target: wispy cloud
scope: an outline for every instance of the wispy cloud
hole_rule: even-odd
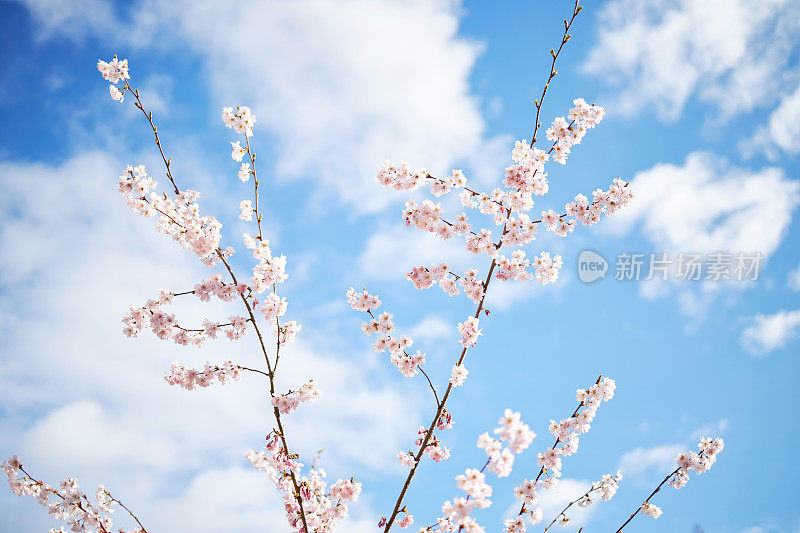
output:
[[[673,2],[643,2],[636,0],[614,0],[605,4],[599,17],[600,27],[597,41],[584,65],[586,71],[604,78],[619,91],[612,105],[614,110],[629,114],[652,110],[662,119],[673,120],[679,117],[690,98],[696,97],[717,109],[722,119],[770,103],[788,80],[781,73],[800,43],[796,3],[784,0],[681,0]]]
[[[786,346],[800,335],[800,309],[791,311],[781,310],[774,314],[770,315],[759,314],[754,316],[750,325],[745,328],[740,337],[741,344],[752,354],[756,356],[764,356],[773,351]]]

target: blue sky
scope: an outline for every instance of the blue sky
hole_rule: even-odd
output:
[[[237,218],[239,201],[249,194],[237,180],[220,111],[224,105],[250,105],[258,118],[254,143],[266,206],[265,227],[274,248],[289,257],[290,318],[304,323],[302,338],[286,360],[285,389],[314,376],[323,390],[323,400],[294,413],[287,432],[306,458],[323,448],[322,462],[333,478],[355,476],[366,484],[364,496],[343,531],[371,531],[376,517],[389,511],[404,476],[393,455],[412,445],[417,425],[428,423],[433,403],[422,379],[407,380],[371,349],[343,295],[348,287],[366,285],[426,352],[433,381],[444,384],[458,351],[455,325],[474,310],[471,302],[432,291],[416,292],[402,275],[409,267],[443,258],[460,267],[487,265],[402,226],[403,195],[381,189],[371,175],[387,157],[440,173],[461,167],[475,185],[490,190],[508,163],[514,139],[530,137],[538,96],[570,2],[341,2],[245,3],[233,8],[202,2],[112,4],[90,1],[0,3],[0,182],[0,336],[0,455],[19,453],[31,468],[52,482],[72,474],[88,488],[101,481],[132,506],[152,530],[280,531],[281,509],[267,482],[244,463],[244,450],[259,447],[271,424],[261,384],[248,380],[220,389],[191,392],[170,389],[160,378],[174,359],[193,365],[227,358],[259,364],[251,339],[235,346],[222,340],[201,351],[122,336],[120,318],[131,302],[144,302],[162,285],[183,291],[208,274],[201,264],[128,212],[116,190],[116,177],[126,164],[146,163],[157,176],[161,172],[150,134],[138,111],[111,101],[95,67],[97,58],[128,57],[134,81],[154,114],[180,184],[203,191],[202,208],[222,220],[229,243],[248,228]],[[621,467],[626,475],[616,499],[596,505],[585,518],[587,532],[618,527],[668,470],[677,448],[694,446],[699,432],[724,436],[727,448],[712,471],[657,497],[665,512],[657,522],[642,517],[632,527],[653,531],[798,532],[795,394],[800,326],[800,162],[799,6],[788,1],[649,2],[614,0],[589,3],[579,17],[542,110],[545,123],[567,112],[576,96],[604,105],[608,116],[574,151],[566,167],[550,168],[551,193],[536,205],[554,209],[621,176],[640,196],[623,214],[561,240],[543,235],[529,248],[559,251],[566,262],[557,286],[495,286],[479,346],[468,354],[469,379],[448,404],[457,423],[444,437],[454,456],[443,464],[424,463],[407,502],[420,524],[434,520],[442,502],[458,494],[452,477],[483,462],[474,440],[510,406],[541,436],[518,460],[513,476],[495,483],[494,504],[478,518],[492,532],[512,502],[512,485],[535,470],[535,453],[550,444],[545,424],[573,412],[575,391],[603,373],[617,380],[617,396],[603,407],[577,455],[565,460],[565,482],[550,506],[579,494],[581,483]],[[721,252],[761,252],[765,257],[758,282],[732,283],[615,281],[612,264],[619,253]],[[0,491],[0,532],[45,530],[52,525],[36,504]],[[593,249],[612,262],[610,275],[590,285],[578,281],[577,258],[583,249]],[[189,320],[229,311],[217,304],[175,310]],[[242,253],[234,263],[243,273],[250,265]]]

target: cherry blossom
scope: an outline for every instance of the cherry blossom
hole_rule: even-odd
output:
[[[659,518],[663,512],[661,508],[648,502],[644,502],[641,507],[641,510],[648,516],[654,519]]]
[[[213,216],[199,216],[199,206],[196,201],[200,198],[200,193],[188,189],[171,197],[165,194],[156,194],[157,182],[148,176],[144,165],[133,167],[129,165],[120,175],[118,187],[131,210],[148,218],[157,217],[156,227],[160,232],[170,236],[188,250],[194,253],[210,266],[214,264],[221,237],[220,231],[223,226]]]
[[[377,334],[379,338],[373,343],[374,350],[378,353],[383,353],[388,351],[390,360],[405,377],[412,378],[420,373],[420,367],[426,363],[426,354],[420,350],[410,354],[406,349],[413,345],[413,339],[408,336],[391,334],[395,329],[394,316],[387,311],[377,315],[372,311],[381,305],[380,297],[368,293],[365,288],[360,294],[351,287],[347,292],[346,298],[352,309],[366,312],[370,319],[361,324],[361,331],[367,336]]]
[[[236,108],[228,107],[223,108],[222,117],[224,123],[228,128],[232,129],[238,133],[243,133],[248,137],[252,137],[253,133],[253,128],[256,121],[256,117],[252,113],[249,107],[245,106],[237,106]]]
[[[250,164],[246,163],[242,163],[242,164],[238,173],[238,179],[242,182],[247,182],[249,179],[252,173],[250,166]]]
[[[510,163],[494,185],[483,188],[469,182],[462,169],[452,169],[438,177],[407,162],[386,161],[374,174],[378,184],[409,196],[400,215],[406,226],[462,244],[466,265],[454,271],[445,261],[413,266],[405,275],[417,290],[426,290],[436,285],[451,297],[462,293],[477,306],[457,327],[459,335],[458,358],[438,367],[451,375],[429,376],[423,368],[429,355],[422,349],[412,349],[414,339],[397,333],[394,314],[383,309],[380,296],[351,287],[345,296],[352,309],[365,313],[361,328],[377,353],[388,353],[389,361],[408,379],[423,373],[436,401],[436,411],[428,427],[420,426],[413,440],[416,450],[399,451],[396,459],[409,470],[391,515],[378,523],[388,533],[394,523],[405,529],[416,521],[403,501],[420,461],[425,457],[439,463],[452,457],[442,432],[453,427],[453,418],[445,403],[469,375],[464,359],[483,334],[480,321],[491,315],[485,304],[492,279],[507,283],[534,281],[544,286],[557,282],[565,258],[532,245],[542,228],[563,238],[618,212],[632,201],[634,193],[628,183],[617,177],[606,190],[598,188],[590,195],[578,194],[562,208],[547,204],[551,178],[547,171],[564,163],[589,132],[603,121],[605,109],[577,97],[566,115],[554,117],[546,129],[544,145],[538,139],[542,101],[556,72],[556,61],[569,36],[570,27],[581,8],[576,1],[559,47],[553,49],[550,75],[536,104],[532,141],[519,139],[510,150]],[[275,393],[278,364],[283,348],[294,343],[302,327],[296,320],[282,321],[288,310],[288,300],[277,287],[288,278],[286,255],[274,255],[262,228],[256,160],[251,144],[256,119],[249,106],[223,107],[222,123],[242,138],[229,142],[239,181],[247,184],[248,195],[239,204],[239,218],[254,225],[240,237],[246,249],[253,251],[249,277],[240,277],[229,260],[236,249],[222,244],[222,224],[213,216],[201,215],[199,192],[178,187],[152,115],[130,83],[129,63],[114,56],[111,61],[98,61],[97,67],[114,101],[131,103],[144,114],[153,132],[171,190],[163,193],[143,165],[125,167],[118,180],[119,190],[131,211],[154,220],[157,229],[200,258],[207,267],[225,266],[223,274],[213,273],[183,291],[161,290],[143,305],[132,306],[123,318],[123,334],[135,338],[146,328],[162,339],[198,347],[223,335],[236,341],[253,329],[264,356],[266,371],[247,367],[229,361],[197,369],[174,363],[164,377],[166,383],[191,390],[239,380],[244,372],[260,373],[267,383],[266,399],[274,414],[276,428],[267,435],[264,449],[244,454],[253,467],[266,473],[282,497],[285,514],[292,532],[334,532],[363,488],[353,477],[328,484],[326,472],[314,463],[307,468],[290,448],[282,417],[321,397],[313,380],[282,394]],[[476,446],[486,454],[477,468],[468,467],[454,478],[460,494],[443,503],[437,523],[420,531],[483,533],[475,515],[492,505],[493,491],[489,478],[511,476],[518,455],[529,449],[537,435],[514,410],[506,408],[495,429],[479,435]],[[600,405],[614,397],[616,383],[603,375],[591,387],[575,392],[579,405],[569,417],[551,421],[547,428],[556,441],[536,455],[538,474],[520,482],[512,492],[521,505],[519,513],[503,521],[503,532],[520,532],[543,520],[543,510],[538,505],[541,493],[557,486],[567,458],[578,451],[580,438],[589,431]],[[16,456],[1,464],[14,493],[34,496],[73,531],[112,532],[111,512],[122,505],[101,484],[92,505],[73,478],[54,488],[30,477]],[[713,466],[724,445],[721,439],[702,439],[697,451],[678,454],[675,467],[622,527],[640,512],[656,519],[663,512],[649,501],[666,484],[678,489],[686,485],[692,472],[699,475]],[[197,327],[183,325],[167,308],[178,297],[198,298],[195,303],[216,300],[245,308],[225,312],[226,320],[206,318]],[[607,474],[574,499],[549,523],[568,524],[571,505],[585,506],[615,497],[622,475]],[[265,343],[268,329],[275,335],[271,350]],[[446,385],[442,395],[433,383],[438,379]],[[137,533],[147,533],[133,513]]]
[[[302,386],[296,391],[290,391],[286,394],[282,394],[272,397],[271,401],[272,405],[278,409],[282,414],[288,414],[294,411],[302,403],[308,403],[316,401],[321,395],[313,380],[311,380]]]
[[[219,365],[212,365],[207,362],[202,371],[186,367],[176,362],[171,365],[170,370],[164,377],[165,381],[169,384],[179,386],[188,390],[192,390],[198,387],[204,388],[212,385],[215,381],[223,385],[229,381],[239,381],[243,368],[229,361]]]
[[[462,386],[466,379],[469,372],[463,365],[454,365],[451,371],[450,383],[454,386]]]
[[[82,491],[77,480],[73,478],[68,478],[62,481],[55,487],[34,478],[27,472],[18,456],[12,456],[0,464],[0,469],[6,475],[11,492],[19,496],[31,496],[41,504],[53,518],[66,522],[69,530],[75,532],[122,533],[147,533],[138,518],[132,513],[101,484],[95,492],[96,505],[91,503],[86,493]],[[118,504],[126,511],[137,526],[130,529],[124,528],[115,528],[110,515],[114,513]],[[62,528],[49,530],[60,533],[65,530]]]
[[[115,85],[121,80],[126,80],[130,79],[128,62],[127,59],[119,60],[116,55],[109,62],[98,60],[97,67],[103,78]]]
[[[478,337],[483,334],[481,329],[479,329],[479,319],[475,317],[469,317],[463,322],[458,324],[458,331],[461,336],[460,344],[465,348],[474,347],[477,343]]]
[[[123,333],[129,337],[137,337],[143,329],[149,327],[156,336],[164,340],[173,340],[176,344],[202,346],[207,339],[215,339],[220,331],[224,331],[226,336],[232,340],[242,339],[247,331],[247,321],[238,315],[229,316],[228,322],[213,322],[207,319],[203,321],[202,328],[187,328],[179,325],[174,314],[163,312],[162,307],[171,303],[176,296],[194,295],[202,301],[209,301],[212,295],[224,301],[231,302],[249,289],[243,284],[230,284],[223,281],[221,275],[215,274],[195,285],[194,290],[177,293],[161,288],[155,298],[148,300],[144,306],[131,305],[128,313],[123,316]]]
[[[115,85],[110,85],[109,88],[109,92],[112,99],[121,103],[125,102],[124,101],[124,93],[118,89]]]
[[[240,141],[236,141],[234,142],[230,142],[232,148],[231,157],[235,162],[242,162],[243,157],[247,152],[247,150],[241,146]],[[247,164],[242,167],[244,169],[250,170],[249,164]]]
[[[287,452],[282,437],[274,432],[268,435],[264,450],[258,452],[250,450],[244,455],[254,468],[264,471],[282,494],[284,507],[292,531],[304,533],[306,523],[309,531],[335,531],[337,524],[349,515],[349,503],[357,501],[362,490],[362,484],[351,479],[347,480],[339,479],[329,487],[326,480],[327,475],[324,469],[312,467],[302,476],[303,465]],[[293,479],[296,479],[301,489],[295,494]]]

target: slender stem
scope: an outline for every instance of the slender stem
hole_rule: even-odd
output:
[[[438,408],[439,402],[438,395],[432,382],[428,375],[421,366],[416,366],[425,377],[432,391],[435,398],[435,401]],[[366,312],[372,319],[378,321],[371,309],[367,309]],[[411,357],[411,355],[407,353],[404,349],[403,352],[407,357]]]
[[[566,517],[565,512],[575,504],[599,488],[594,487],[589,490],[577,498],[568,503],[561,511],[549,524],[544,530],[545,533],[549,530],[562,515]]]
[[[268,369],[268,378],[270,390],[270,395],[274,397],[275,389],[275,373],[266,348],[264,341],[253,312],[252,307],[246,297],[242,294],[240,296],[246,308],[258,338]],[[290,468],[289,473],[294,489],[294,495],[299,507],[301,520],[306,533],[311,533],[308,528],[300,488],[294,470]],[[273,411],[276,422],[278,426],[279,434],[284,450],[288,457],[290,454],[288,444],[286,440],[279,409],[273,406]],[[218,255],[228,271],[234,283],[238,285],[235,275],[226,258],[218,251]],[[278,351],[280,344],[278,341]]]
[[[384,529],[384,533],[388,533],[401,508],[403,500],[413,478],[420,463],[421,458],[427,446],[443,410],[449,397],[453,387],[452,383],[448,383],[445,393],[441,400],[438,404],[436,413],[423,439],[423,441],[415,457],[415,461],[408,475],[397,499],[395,505]],[[490,266],[484,285],[487,289],[497,262],[493,259]],[[485,291],[474,314],[475,319],[479,317],[480,313],[483,309],[487,291]],[[468,348],[464,347],[460,354],[456,365],[460,365],[463,362]]]
[[[171,159],[167,159],[161,144],[157,128],[152,119],[152,111],[146,111],[140,99],[139,92],[131,87],[127,79],[125,81],[125,86],[136,99],[135,107],[139,108],[148,120],[155,136],[155,142],[159,150],[161,156],[166,168],[166,174],[173,186],[175,193],[179,195],[180,191],[173,178],[170,167],[171,163]]]
[[[483,466],[480,470],[480,474],[481,472],[482,474],[491,462],[491,457],[489,457],[486,461]],[[463,530],[464,526],[464,524],[460,525],[458,531],[459,533]],[[471,499],[471,495],[467,494],[466,501],[468,501]]]
[[[258,238],[260,242],[263,238],[261,223],[261,215],[259,211],[259,193],[258,191],[259,181],[257,177],[255,163],[255,154],[251,152],[249,138],[245,133],[246,149],[251,162],[251,168],[254,180],[254,209],[255,211],[258,229]]]
[[[644,501],[644,503],[648,503],[651,498],[657,493],[659,492],[665,483],[680,470],[680,466],[666,476]],[[616,533],[620,533],[627,524],[631,522],[636,515],[641,511],[642,507],[643,506],[639,506],[631,515],[616,531]]]
[[[112,496],[110,499],[120,505],[136,522],[139,526],[142,532],[143,533],[148,533],[146,529],[139,519],[124,503],[117,499]]]
[[[242,370],[250,371],[252,372],[261,374],[269,378],[269,374],[260,370],[247,367],[239,365],[236,366]]]
[[[438,407],[439,401],[438,395],[437,393],[434,386],[431,381],[428,375],[420,365],[418,368],[420,371],[425,377],[429,384],[435,398],[436,403]]]
[[[571,418],[576,416],[580,410],[585,404],[585,402],[580,402],[570,417]],[[542,466],[534,481],[535,484],[540,479],[544,472],[544,466]],[[523,503],[519,512],[518,516],[523,514],[526,509],[525,503]],[[552,447],[555,448],[561,441],[560,437],[557,437]],[[597,384],[603,379],[603,375],[601,374],[594,383]]]
[[[430,439],[437,422],[453,388],[449,382],[445,393],[438,406],[436,414],[415,457],[415,462],[408,474],[405,482],[397,499],[393,510],[385,526],[384,533],[389,532],[400,509],[405,495],[420,463],[421,458]],[[565,30],[558,50],[552,53],[553,57],[549,76],[540,98],[536,103],[537,110],[534,131],[532,136],[531,147],[534,145],[540,124],[539,119],[543,99],[547,92],[550,82],[556,74],[555,67],[556,61],[562,50],[564,45],[569,39],[568,32],[575,18],[582,8],[579,4],[579,0],[575,0],[572,16],[570,20],[565,22]],[[483,307],[493,272],[496,266],[496,260],[492,259],[486,280],[483,284],[484,291],[474,316],[478,318]],[[461,352],[457,364],[462,364],[467,350],[466,346]],[[507,210],[506,219],[510,218],[511,210]],[[504,235],[507,231],[507,224],[502,231]],[[500,248],[502,244],[502,239],[496,246]]]
[[[180,194],[180,190],[174,180],[170,168],[171,160],[166,158],[158,135],[157,128],[152,119],[152,112],[146,111],[137,90],[133,90],[126,79],[126,87],[136,98],[135,106],[141,110],[149,122],[155,136],[155,141],[165,165],[167,176],[174,188],[175,194]],[[275,389],[275,374],[251,305],[244,294],[239,294],[244,304],[257,335],[268,369],[267,375],[270,388],[270,396],[274,395]],[[300,515],[304,531],[310,533],[306,519],[300,487],[293,469],[290,469],[289,473],[294,489],[294,495],[300,510]],[[274,407],[273,411],[279,430],[279,434],[285,453],[289,456],[290,454],[278,408]],[[216,253],[226,268],[234,284],[239,285],[236,277],[230,265],[219,248]],[[255,160],[251,153],[251,161]],[[248,154],[250,152],[248,141]]]
[[[19,470],[23,472],[29,479],[33,481],[41,487],[45,485],[43,481],[39,480],[31,475],[26,471],[22,465],[20,465]],[[53,494],[62,500],[65,500],[64,496],[57,492],[58,491],[53,491]],[[101,530],[105,533],[112,533],[105,529],[101,521],[98,524]],[[80,501],[77,505],[80,509],[86,512],[87,510]],[[93,510],[93,506],[87,500],[84,494],[84,498],[89,509]]]
[[[533,147],[537,139],[538,131],[541,125],[539,121],[542,103],[547,93],[550,83],[558,72],[555,68],[556,62],[564,46],[570,37],[568,33],[576,17],[583,7],[578,5],[580,0],[575,0],[572,16],[568,22],[565,18],[565,28],[561,43],[556,51],[551,50],[552,60],[548,79],[544,86],[542,93],[539,99],[535,100],[536,112],[535,125],[530,146]]]

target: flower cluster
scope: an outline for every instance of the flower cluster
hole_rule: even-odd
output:
[[[246,221],[253,221],[253,215],[255,211],[250,200],[244,200],[240,202],[240,212],[239,219]]]
[[[451,297],[460,294],[462,288],[466,296],[476,303],[480,301],[484,294],[484,282],[478,278],[478,269],[469,269],[462,276],[451,272],[446,262],[433,264],[427,267],[423,265],[414,266],[411,271],[406,273],[406,277],[418,290],[425,290],[436,284]]]
[[[552,157],[557,163],[565,164],[573,146],[579,144],[588,130],[593,128],[602,121],[605,114],[604,108],[594,105],[587,104],[583,98],[573,100],[574,107],[570,110],[568,117],[572,121],[568,123],[564,117],[559,117],[554,120],[550,128],[545,131],[547,139],[555,142]]]
[[[677,468],[661,483],[666,482],[676,490],[682,488],[688,483],[690,470],[699,475],[707,471],[715,464],[718,454],[724,450],[724,440],[718,437],[716,438],[702,437],[698,445],[699,452],[683,452],[676,455],[675,460]],[[661,516],[662,512],[661,508],[651,503],[648,498],[639,509],[650,517],[655,519]],[[660,490],[660,485],[650,497]]]
[[[586,507],[595,501],[589,494],[592,492],[598,492],[601,498],[606,501],[611,500],[616,494],[619,487],[619,482],[624,478],[620,470],[615,475],[607,474],[603,475],[600,481],[593,483],[591,491],[577,503],[582,507]]]
[[[583,508],[587,507],[596,502],[598,497],[606,501],[611,500],[616,494],[619,487],[619,483],[623,478],[622,474],[619,470],[616,474],[607,474],[603,475],[600,481],[593,482],[590,489],[576,499],[572,501],[552,520],[551,525],[557,522],[563,527],[569,526],[571,519],[566,512],[575,504]],[[519,529],[508,530],[506,531],[525,532],[524,523],[523,528]]]
[[[188,250],[200,257],[206,265],[212,266],[216,263],[214,256],[218,253],[222,224],[212,216],[200,216],[197,201],[200,197],[200,193],[189,189],[178,193],[172,198],[164,194],[156,194],[157,182],[148,176],[144,165],[133,167],[129,165],[119,177],[119,189],[132,211],[149,218],[159,215],[156,225],[158,231],[171,237]],[[233,251],[229,250],[228,255]]]
[[[278,409],[279,413],[288,414],[294,411],[302,403],[311,403],[320,398],[321,394],[314,381],[310,380],[306,384],[302,385],[297,391],[290,391],[286,394],[282,394],[272,397],[271,402],[272,406]]]
[[[240,134],[242,133],[251,138],[253,134],[253,128],[256,121],[256,117],[252,113],[250,108],[246,106],[236,106],[235,111],[233,107],[223,107],[222,118],[224,125]]]
[[[176,385],[188,390],[192,390],[198,387],[202,388],[211,386],[215,381],[223,385],[232,380],[236,381],[240,379],[242,370],[241,366],[233,364],[230,360],[220,365],[212,365],[208,362],[206,362],[202,371],[186,367],[176,362],[172,364],[169,371],[164,376],[165,381],[170,385]]]
[[[426,445],[424,452],[430,458],[436,462],[440,462],[450,457],[450,449],[443,445],[435,434],[432,434]],[[409,451],[405,452],[402,451],[397,453],[398,460],[403,466],[412,467],[416,464],[416,459],[413,453]],[[418,430],[417,438],[415,442],[416,446],[422,446],[427,434],[427,429],[421,426]],[[453,427],[449,423],[445,425],[439,424],[439,429]]]
[[[526,211],[532,207],[532,196],[543,196],[549,192],[549,184],[545,170],[545,164],[549,159],[549,153],[534,147],[531,147],[526,139],[516,140],[511,159],[516,163],[506,168],[503,183],[506,187],[517,192],[523,200],[525,204],[530,203],[528,209],[515,209],[515,211]]]
[[[471,514],[475,509],[484,509],[491,506],[492,487],[487,483],[485,473],[487,469],[499,478],[508,476],[513,468],[515,454],[521,453],[529,447],[536,435],[528,426],[521,421],[519,413],[506,409],[503,417],[498,420],[499,426],[493,432],[499,437],[495,439],[485,432],[479,437],[477,443],[478,447],[486,452],[488,458],[482,469],[469,468],[455,478],[456,486],[465,493],[465,496],[460,496],[447,501],[442,506],[442,516],[437,519],[437,531],[446,532],[466,531],[476,533],[484,531]],[[420,531],[435,531],[432,527]]]
[[[502,254],[497,260],[498,272],[495,276],[501,281],[518,280],[524,281],[534,279],[543,285],[556,282],[563,264],[563,258],[559,253],[552,258],[549,252],[543,251],[533,258],[532,262],[526,257],[526,253],[522,250],[515,250],[509,258]],[[533,272],[527,269],[532,266]]]
[[[284,509],[293,532],[305,533],[300,513],[300,506],[294,492],[293,478],[297,479],[300,489],[299,495],[302,502],[303,511],[309,531],[333,532],[340,521],[349,515],[349,503],[358,500],[362,489],[362,484],[351,479],[341,479],[329,486],[326,479],[327,474],[324,469],[311,467],[307,475],[299,476],[303,465],[286,451],[278,435],[273,433],[268,436],[265,449],[260,452],[249,450],[245,456],[255,468],[266,472],[283,496]]]
[[[209,301],[212,295],[223,301],[230,302],[246,292],[248,288],[245,284],[234,284],[226,283],[220,274],[215,274],[196,284],[191,292],[197,296],[200,300],[205,302]]]
[[[232,148],[231,157],[235,162],[241,162],[245,154],[247,154],[247,149],[241,146],[240,141],[230,142]],[[243,163],[240,172],[245,170],[248,175],[244,180],[240,173],[239,177],[240,181],[247,181],[251,172],[249,164]]]
[[[189,329],[179,326],[174,315],[162,311],[161,307],[172,302],[175,294],[162,287],[155,298],[149,299],[144,306],[138,307],[131,305],[128,313],[122,317],[124,335],[131,337],[137,337],[144,328],[149,327],[157,337],[163,340],[172,339],[176,344],[202,346],[206,340],[216,338],[220,330],[224,331],[227,337],[231,340],[241,339],[247,333],[247,322],[243,317],[234,315],[229,318],[229,322],[222,324],[204,320],[202,328],[194,329]],[[214,275],[195,286],[195,290],[180,294],[194,294],[202,300],[207,301],[212,293],[223,300],[229,301],[245,290],[244,286],[229,285],[222,282],[220,276]]]
[[[260,294],[278,284],[282,283],[288,279],[286,272],[286,267],[287,261],[286,256],[282,254],[276,257],[272,255],[269,241],[256,236],[254,237],[246,233],[243,236],[243,242],[247,248],[253,250],[253,256],[257,262],[252,270],[253,274],[251,282],[254,291],[258,294]]]
[[[396,164],[387,160],[375,174],[375,178],[382,186],[399,191],[412,191],[417,189],[422,185],[423,181],[428,175],[427,170],[421,169],[412,171],[408,162],[403,162]]]
[[[462,386],[468,376],[469,372],[462,364],[457,364],[452,367],[451,372],[451,376],[449,382],[454,386]]]
[[[699,475],[709,470],[717,460],[717,456],[724,448],[724,440],[718,437],[713,439],[703,436],[698,444],[699,452],[691,452],[679,453],[675,459],[678,469],[669,483],[674,489],[679,489],[685,486],[689,478],[689,471],[694,471]]]
[[[114,506],[117,502],[101,484],[95,493],[97,504],[92,506],[86,494],[81,490],[77,480],[72,477],[62,481],[57,488],[31,477],[24,471],[21,460],[18,456],[13,456],[0,464],[0,468],[7,477],[11,491],[18,496],[31,496],[47,509],[49,514],[54,518],[65,521],[71,532],[93,532],[112,533],[114,526],[110,516],[115,511]],[[143,533],[141,528],[127,529],[118,528],[119,533]],[[64,529],[53,529],[49,532],[62,533]]]
[[[648,502],[644,502],[641,507],[641,510],[649,517],[655,519],[659,518],[663,512],[661,508],[655,505]]]
[[[497,440],[484,433],[478,439],[478,447],[484,450],[490,459],[489,470],[493,472],[499,477],[506,477],[510,474],[513,463],[514,454],[519,454],[529,447],[533,440],[538,435],[520,420],[520,413],[514,412],[510,409],[506,409],[503,417],[499,419],[500,426],[494,430],[494,434],[498,436]],[[506,448],[503,448],[503,443],[508,443]]]
[[[97,67],[102,77],[113,84],[117,84],[121,80],[125,80],[130,79],[128,62],[127,59],[119,60],[116,55],[109,62],[98,60]]]
[[[628,187],[628,183],[621,179],[615,177],[609,190],[597,189],[592,193],[594,199],[590,202],[584,194],[575,195],[574,201],[565,205],[565,215],[558,216],[553,210],[543,211],[541,221],[547,226],[547,230],[554,232],[559,236],[564,237],[573,231],[577,221],[584,225],[590,226],[598,223],[602,214],[610,216],[630,203],[634,196],[632,190]],[[566,214],[575,217],[575,219],[566,218]]]
[[[465,321],[458,324],[458,331],[461,336],[460,343],[465,348],[474,347],[477,343],[478,337],[482,335],[482,329],[479,329],[479,319],[475,317],[468,317]]]
[[[374,333],[380,336],[373,346],[377,353],[389,352],[391,361],[405,377],[410,378],[416,376],[419,372],[419,367],[426,363],[426,354],[420,350],[410,354],[405,349],[413,345],[413,338],[406,336],[394,336],[390,334],[396,329],[393,320],[394,316],[387,311],[377,315],[372,311],[382,305],[379,296],[368,293],[365,288],[360,294],[352,287],[347,291],[346,298],[352,309],[366,312],[371,320],[361,323],[361,330],[367,337]]]
[[[562,458],[576,453],[579,445],[579,436],[588,432],[595,417],[600,404],[613,398],[616,387],[614,380],[610,378],[604,377],[587,390],[579,389],[576,394],[576,399],[580,402],[580,406],[573,415],[557,422],[553,419],[548,427],[551,434],[556,437],[556,444],[542,453],[537,454],[538,465],[542,468],[545,475],[543,485],[548,484],[555,486],[557,478],[561,476]]]
[[[561,476],[562,458],[577,453],[580,435],[588,433],[600,404],[613,398],[616,385],[613,379],[601,376],[596,383],[587,389],[578,389],[576,395],[579,405],[571,416],[557,422],[553,419],[547,429],[556,439],[554,445],[537,454],[537,463],[540,468],[539,474],[534,480],[527,479],[514,489],[515,497],[523,503],[520,515],[527,512],[534,524],[540,521],[542,516],[541,509],[532,507],[538,500],[538,490],[543,489],[551,489],[556,487]],[[605,491],[610,493],[611,485]]]
[[[103,79],[112,82],[109,86],[109,93],[112,99],[121,103],[124,101],[125,86],[121,90],[115,85],[121,80],[125,80],[130,79],[129,70],[127,59],[119,60],[115,55],[110,62],[98,60],[97,67]]]
[[[277,325],[272,328],[278,338],[281,345],[286,345],[293,344],[296,340],[298,335],[302,328],[301,324],[295,321],[288,321],[282,327]]]

